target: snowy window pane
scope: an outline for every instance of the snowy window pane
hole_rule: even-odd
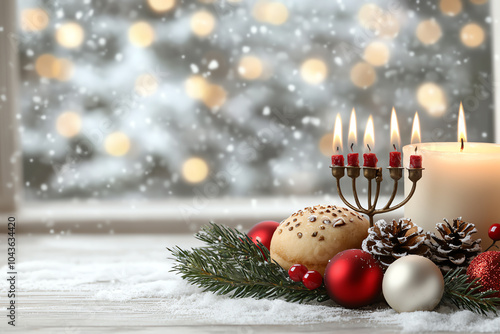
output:
[[[83,0],[55,1],[19,0],[20,25],[18,37],[22,99],[21,113],[25,195],[30,200],[70,198],[145,198],[191,197],[200,193],[210,197],[317,195],[335,192],[329,169],[334,119],[339,112],[343,120],[345,154],[350,111],[355,106],[358,120],[358,138],[362,139],[366,121],[373,113],[375,126],[375,149],[382,167],[387,165],[390,148],[389,128],[391,107],[396,107],[403,145],[409,143],[413,114],[419,110],[423,141],[455,141],[458,106],[463,101],[466,114],[469,141],[493,141],[491,16],[487,0],[388,1],[216,0]],[[357,149],[361,154],[364,148],[360,139]]]

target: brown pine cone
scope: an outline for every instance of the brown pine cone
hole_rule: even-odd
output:
[[[481,239],[474,239],[471,235],[477,232],[474,224],[463,221],[461,217],[457,219],[453,219],[453,223],[451,226],[447,219],[444,219],[445,223],[440,223],[436,224],[436,228],[441,236],[441,239],[433,233],[427,242],[432,251],[432,260],[439,266],[443,273],[445,273],[458,267],[467,268],[470,263],[481,251]]]
[[[386,270],[388,266],[396,260],[410,254],[430,257],[431,253],[429,247],[426,242],[427,237],[422,228],[414,224],[408,219],[400,219],[399,221],[393,220],[390,224],[383,220],[379,220],[368,230],[369,234],[362,244],[362,249],[367,252],[371,253],[373,257],[379,261],[383,269]]]

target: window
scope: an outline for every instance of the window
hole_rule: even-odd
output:
[[[328,169],[334,119],[340,112],[346,135],[351,108],[356,107],[359,139],[369,115],[373,114],[376,128],[375,149],[383,165],[388,164],[390,111],[393,106],[397,110],[403,145],[409,143],[412,115],[419,110],[423,141],[456,141],[456,118],[460,101],[465,104],[469,141],[494,141],[492,14],[486,0],[443,0],[438,2],[402,3],[398,1],[335,2],[211,0],[189,1],[174,0],[78,1],[53,2],[30,0],[17,0],[18,32],[8,37],[10,50],[18,48],[20,107],[9,124],[19,121],[23,172],[20,181],[26,203],[37,201],[98,202],[104,200],[130,201],[137,203],[161,200],[232,198],[251,199],[269,196],[321,196],[332,194],[334,184]],[[1,98],[11,97],[5,85]],[[359,140],[356,151],[363,152],[363,143]]]

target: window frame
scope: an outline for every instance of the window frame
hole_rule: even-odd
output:
[[[0,98],[0,109],[2,116],[0,124],[0,213],[15,216],[20,223],[19,232],[46,233],[52,230],[57,232],[64,231],[70,233],[157,233],[166,232],[170,233],[196,231],[200,225],[205,224],[211,219],[233,226],[241,225],[247,227],[258,221],[271,219],[278,220],[289,215],[299,207],[335,200],[335,195],[330,197],[262,198],[221,199],[207,197],[200,195],[184,199],[165,199],[127,207],[123,203],[108,201],[97,203],[79,202],[81,203],[53,202],[25,202],[22,198],[22,153],[16,115],[19,109],[19,75],[17,43],[18,39],[17,24],[17,0],[9,0],[2,3],[0,14],[0,25],[3,29],[0,35],[0,93],[6,96],[5,102]],[[500,2],[491,0],[489,4],[491,8],[493,54],[500,55],[500,15]],[[495,142],[500,144],[500,89],[495,81],[493,85],[495,110],[494,115]],[[493,58],[494,79],[500,78],[500,59]]]

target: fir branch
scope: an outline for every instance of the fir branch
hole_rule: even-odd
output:
[[[492,290],[482,291],[482,287],[478,279],[470,280],[469,276],[463,272],[463,268],[458,268],[447,273],[444,278],[445,284],[445,291],[442,299],[442,303],[451,304],[460,309],[466,309],[476,313],[486,315],[491,312],[497,316],[497,306],[500,306],[500,298],[492,296],[498,293],[498,291]]]
[[[309,291],[302,283],[289,280],[287,272],[275,262],[271,260],[269,251],[262,243],[255,244],[246,234],[224,226],[211,223],[194,236],[207,244],[206,246],[187,250],[176,247],[167,250],[174,256],[175,264],[171,271],[179,273],[184,280],[203,289],[221,295],[227,295],[233,298],[243,298],[250,297],[260,299],[272,299],[281,298],[287,301],[301,303],[315,300],[321,302],[329,299],[324,287]]]

